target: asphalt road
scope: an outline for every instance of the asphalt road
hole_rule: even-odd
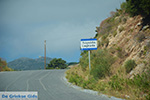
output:
[[[38,100],[108,100],[112,99],[105,96],[101,96],[95,95],[81,91],[67,84],[66,81],[63,80],[64,74],[66,70],[37,70],[33,71],[24,71],[6,72],[0,72],[0,91],[38,91]]]

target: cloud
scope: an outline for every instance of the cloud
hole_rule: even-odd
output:
[[[9,60],[16,59],[14,58],[23,56],[32,57],[36,57],[43,55],[44,49],[44,40],[47,40],[47,50],[48,56],[57,57],[62,57],[68,60],[78,60],[80,56],[80,38],[90,38],[95,36],[95,26],[99,26],[100,22],[108,16],[110,11],[115,10],[119,5],[120,1],[126,1],[124,0],[116,0],[112,2],[109,0],[97,0],[93,1],[81,0],[1,0],[0,3],[0,45],[1,45],[0,50],[0,54],[5,58]]]
[[[24,56],[24,55],[28,56],[37,54],[37,58],[39,55],[43,55],[44,47],[44,40],[47,40],[47,52],[48,56],[57,57],[64,57],[68,58],[68,60],[73,56],[77,56],[74,54],[78,54],[75,52],[79,52],[78,55],[79,58],[80,54],[80,39],[83,38],[88,38],[96,36],[95,35],[94,29],[95,31],[95,22],[90,22],[92,23],[87,22],[87,23],[82,24],[66,23],[60,23],[54,27],[51,27],[51,25],[45,25],[41,27],[36,27],[31,30],[33,31],[28,30],[24,30],[29,28],[22,29],[22,31],[18,30],[17,34],[9,34],[9,36],[6,35],[3,39],[4,41],[8,36],[9,38],[7,42],[4,46],[5,49],[5,45],[9,46],[9,48],[7,46],[6,49],[8,49],[11,48],[9,52],[9,57],[11,57]],[[12,42],[9,42],[10,41]]]

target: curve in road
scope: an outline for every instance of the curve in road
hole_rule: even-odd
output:
[[[87,93],[84,92],[74,88],[66,83],[63,79],[64,75],[64,74],[66,70],[38,70],[34,71],[23,71],[5,72],[1,72],[0,75],[0,91],[38,91],[38,100],[110,100],[114,99],[116,100],[118,98],[108,98],[107,96],[99,95],[95,95]]]

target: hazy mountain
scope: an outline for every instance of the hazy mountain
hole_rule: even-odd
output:
[[[8,63],[8,67],[9,67],[16,70],[33,70],[40,69],[44,69],[44,57],[36,58],[38,59],[33,59],[25,57],[24,57],[17,59]],[[46,60],[47,65],[52,59],[52,58],[47,57]]]

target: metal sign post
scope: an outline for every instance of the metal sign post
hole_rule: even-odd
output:
[[[97,50],[97,39],[81,39],[81,50],[87,50],[88,51],[89,59],[89,72],[91,69],[90,56],[90,50]]]
[[[88,51],[89,59],[89,70],[91,70],[90,58],[90,50]]]

